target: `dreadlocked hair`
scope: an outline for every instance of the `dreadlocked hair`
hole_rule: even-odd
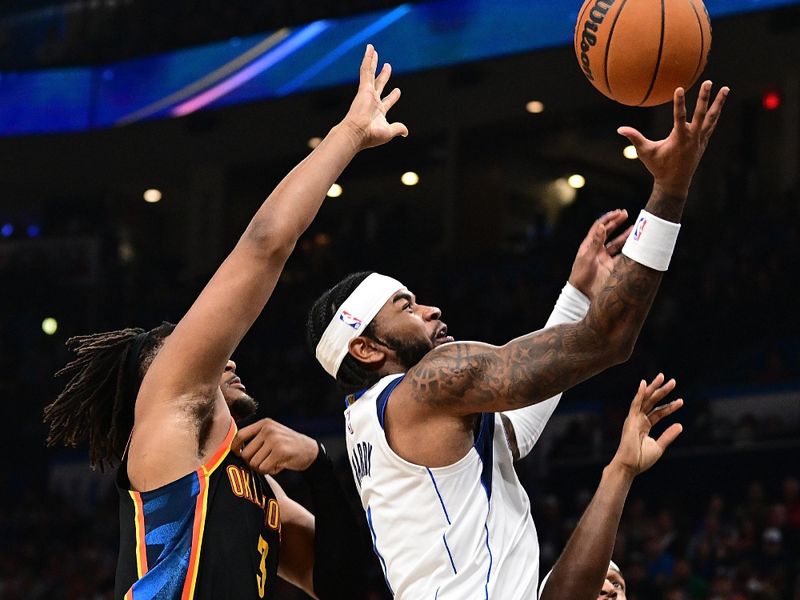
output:
[[[310,310],[307,318],[306,335],[310,350],[314,353],[318,344],[328,325],[341,305],[352,293],[372,272],[367,271],[350,274],[334,286],[326,291],[315,301]],[[356,392],[371,386],[380,379],[377,371],[369,368],[348,353],[343,360],[336,376],[337,384],[344,394],[348,394]],[[370,322],[360,335],[374,339],[374,322]]]
[[[74,446],[87,440],[89,445],[90,465],[103,471],[121,460],[133,425],[135,398],[144,374],[167,336],[171,333],[176,325],[166,322],[148,332],[141,343],[136,360],[133,373],[128,366],[129,354],[134,351],[135,339],[146,331],[138,327],[74,337],[67,340],[66,347],[78,356],[56,373],[55,377],[66,376],[70,380],[55,400],[44,409],[44,422],[49,425],[48,446],[59,444]]]

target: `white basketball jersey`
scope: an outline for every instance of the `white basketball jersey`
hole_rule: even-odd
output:
[[[474,446],[461,460],[447,467],[429,468],[409,463],[394,453],[389,446],[383,428],[383,416],[389,394],[403,378],[403,374],[384,377],[346,409],[346,441],[354,477],[366,515],[374,546],[389,586],[397,599],[462,600],[482,598],[500,600],[536,600],[538,583],[539,547],[528,498],[518,479],[499,414],[483,414]]]

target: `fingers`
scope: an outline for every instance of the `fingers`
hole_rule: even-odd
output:
[[[662,452],[666,450],[670,444],[672,444],[682,432],[683,428],[681,424],[675,423],[665,430],[662,434],[656,441]]]
[[[386,85],[391,75],[391,65],[385,62],[375,82],[375,89],[378,95],[381,96]]]
[[[647,414],[662,400],[673,391],[676,385],[676,381],[672,379],[664,383],[664,376],[660,373],[648,387],[646,395],[642,405],[642,412]]]
[[[712,81],[706,80],[701,84],[692,121],[692,125],[696,128],[701,128],[704,123],[710,99],[712,85]]]
[[[640,157],[647,152],[652,142],[643,136],[639,131],[634,128],[626,126],[618,128],[617,133],[627,138],[636,149],[637,153]]]
[[[239,450],[241,458],[249,463],[254,456],[265,446],[264,440],[260,438],[254,438],[244,445],[244,447],[240,446],[233,446],[234,449]]]
[[[397,122],[389,124],[390,131],[393,138],[398,136],[407,137],[409,134],[408,128],[402,123]]]
[[[678,399],[668,403],[657,407],[650,411],[648,417],[652,426],[654,426],[665,417],[671,415],[682,407],[684,403],[682,399]]]
[[[262,421],[258,421],[238,430],[232,442],[231,447],[238,450],[242,445],[247,444],[250,440],[256,436],[261,429],[263,425]]]
[[[645,380],[641,380],[636,394],[630,408],[629,414],[634,415],[640,412],[642,403],[644,399],[646,391],[646,384]]]
[[[606,244],[606,249],[609,255],[613,257],[620,253],[632,230],[634,226],[630,225],[625,231],[618,236],[612,241]]]
[[[394,106],[401,96],[401,92],[399,88],[394,88],[383,100],[382,102],[386,112],[387,112]]]
[[[687,114],[685,100],[685,92],[683,88],[680,87],[675,90],[673,98],[673,105],[674,127],[677,132],[681,132],[685,129],[687,121]]]
[[[266,472],[262,470],[262,465],[268,467],[267,461],[273,451],[273,447],[265,444],[257,452],[256,451],[250,459],[246,459],[249,465],[254,469],[263,474]]]
[[[375,72],[377,64],[377,53],[372,45],[373,44],[368,44],[360,67],[360,75],[359,88],[362,89],[366,87],[373,87],[375,83]]]
[[[603,214],[598,220],[606,226],[607,231],[611,232],[621,225],[627,219],[628,215],[627,210],[623,209],[616,209]]]
[[[701,128],[701,132],[704,136],[708,137],[713,134],[720,117],[722,110],[730,90],[731,89],[726,86],[720,89],[711,107],[706,114]]]

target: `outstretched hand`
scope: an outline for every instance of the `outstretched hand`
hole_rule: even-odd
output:
[[[579,247],[568,282],[593,301],[604,285],[614,266],[615,260],[624,245],[630,231],[630,226],[610,242],[606,243],[607,238],[627,220],[628,214],[625,209],[618,209],[605,214],[595,221]]]
[[[395,88],[384,98],[380,98],[391,75],[391,64],[385,63],[377,77],[375,75],[378,63],[378,53],[370,43],[366,49],[360,68],[360,78],[358,91],[343,122],[352,130],[356,137],[359,150],[381,145],[398,136],[407,137],[408,128],[400,122],[389,123],[386,117],[388,112],[400,98],[400,88]]]
[[[722,87],[713,102],[709,107],[712,85],[712,81],[706,81],[701,85],[692,121],[687,121],[687,114],[684,88],[677,88],[674,94],[673,101],[674,124],[669,136],[663,140],[653,141],[646,138],[634,128],[625,126],[618,129],[618,133],[624,136],[634,145],[641,161],[654,176],[656,185],[660,186],[670,195],[683,196],[687,194],[693,176],[715,129],[729,91],[729,87]]]
[[[658,439],[651,438],[649,434],[652,427],[665,417],[673,413],[683,406],[683,399],[678,399],[660,406],[655,406],[675,388],[676,382],[672,378],[664,384],[664,375],[659,373],[649,385],[642,379],[624,424],[620,445],[612,461],[635,476],[652,467],[661,457],[667,448],[682,432],[682,425],[675,423],[665,430]]]

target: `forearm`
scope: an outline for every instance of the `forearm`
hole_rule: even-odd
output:
[[[254,243],[268,250],[276,248],[290,249],[311,223],[325,198],[328,191],[361,148],[358,130],[345,121],[332,128],[319,145],[280,182],[259,209],[248,226],[242,238],[242,243]]]
[[[560,393],[550,398],[534,405],[502,413],[508,441],[515,460],[523,458],[530,452],[538,440],[544,428],[557,407],[562,395]],[[562,290],[552,312],[545,325],[544,330],[560,324],[580,321],[586,314],[590,306],[590,299],[568,281]]]
[[[604,469],[601,481],[593,498],[580,520],[568,543],[555,565],[540,596],[540,600],[595,600],[601,590],[611,557],[625,501],[633,480],[633,475],[627,470],[617,465],[613,462]]]
[[[303,475],[310,488],[315,522],[313,582],[315,595],[322,600],[337,598],[362,598],[366,592],[364,574],[369,550],[362,522],[351,507],[337,478],[329,458],[323,454]]]

